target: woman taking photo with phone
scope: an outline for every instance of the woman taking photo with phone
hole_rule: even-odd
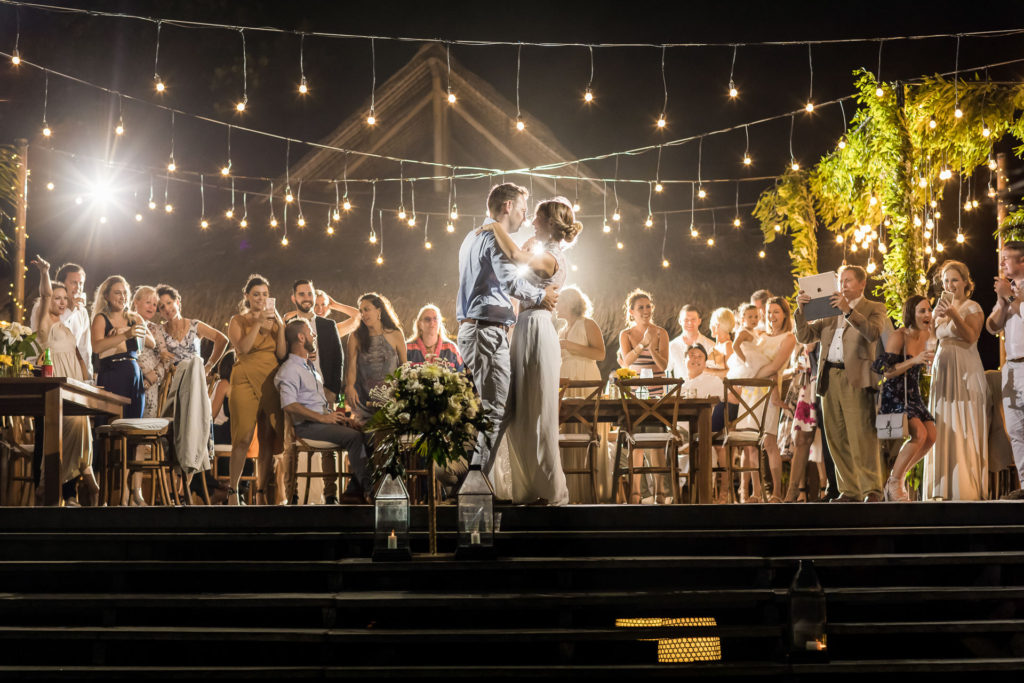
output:
[[[939,270],[943,292],[935,308],[934,322],[938,345],[933,366],[929,408],[936,421],[936,436],[933,450],[925,457],[922,500],[985,500],[988,496],[988,461],[989,393],[977,344],[984,320],[984,314],[979,304],[968,298],[974,287],[967,266],[961,262],[949,260]]]

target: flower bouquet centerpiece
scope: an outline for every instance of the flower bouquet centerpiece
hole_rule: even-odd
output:
[[[465,456],[475,443],[479,432],[487,428],[489,420],[468,374],[455,371],[450,365],[442,361],[415,365],[406,364],[398,368],[370,392],[370,404],[379,407],[365,428],[375,434],[374,465],[374,479],[404,476],[403,455],[410,455],[426,461],[430,475],[429,497],[430,551],[436,553],[436,514],[434,494],[434,465],[443,468]]]
[[[41,350],[36,342],[36,333],[26,326],[17,322],[0,321],[0,376],[7,377],[17,377],[21,375],[23,369],[33,367],[24,359],[28,356],[36,356]]]

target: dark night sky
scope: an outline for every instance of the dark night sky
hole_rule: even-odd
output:
[[[1024,27],[1024,6],[1019,3],[768,3],[764,2],[644,3],[477,3],[155,1],[151,2],[76,2],[58,4],[146,15],[298,29],[427,38],[575,42],[731,42],[890,36]],[[596,51],[594,88],[598,102],[586,109],[580,101],[589,66],[584,48],[523,48],[521,95],[523,112],[547,124],[574,155],[589,156],[691,135],[797,109],[807,101],[808,81],[807,46],[739,48],[735,78],[742,95],[734,102],[725,97],[732,51],[729,47],[672,49],[667,56],[669,130],[661,135],[651,126],[663,103],[657,48],[616,48]],[[303,100],[296,93],[299,41],[295,36],[248,34],[250,111],[243,118],[247,126],[317,141],[355,111],[365,108],[370,88],[368,41],[307,38],[305,48],[306,73],[314,95]],[[152,100],[154,26],[142,23],[22,10],[20,48],[25,59]],[[148,263],[144,248],[194,244],[195,230],[184,227],[185,235],[151,234],[147,240],[127,239],[112,226],[91,229],[88,256],[81,255],[83,217],[72,201],[76,183],[87,182],[92,171],[87,164],[60,162],[41,152],[31,165],[37,178],[50,173],[62,186],[49,197],[36,187],[29,226],[30,250],[90,262],[99,276],[117,263]],[[126,140],[113,147],[110,134],[118,114],[115,100],[51,77],[47,118],[55,130],[54,145],[64,150],[141,165],[165,165],[168,151],[168,116],[143,105],[125,104]],[[159,70],[171,88],[164,100],[185,111],[232,120],[231,104],[240,92],[240,39],[231,32],[163,27]],[[711,137],[703,145],[702,176],[709,179],[780,173],[788,160],[788,119],[750,128],[753,170],[742,168],[743,133]],[[44,78],[38,71],[0,66],[0,142],[24,136],[38,143]],[[877,43],[814,47],[814,99],[819,102],[851,93],[854,68],[877,68]],[[954,39],[886,43],[882,58],[882,77],[889,81],[953,69]],[[772,245],[768,265],[755,260],[759,238],[749,218],[742,233],[692,257],[728,268],[754,269],[773,283],[786,280],[785,245]],[[224,157],[224,129],[177,118],[175,155],[181,167],[214,173]],[[514,101],[515,47],[456,47],[452,55]],[[805,164],[815,161],[832,146],[843,128],[838,108],[830,107],[797,119],[793,151]],[[232,166],[247,175],[278,176],[284,171],[284,144],[236,134],[233,141]],[[979,301],[988,306],[994,214],[986,207],[966,222],[972,242],[958,254],[973,265],[981,285]],[[959,61],[963,67],[1022,57],[1024,37],[962,40]],[[376,46],[378,85],[407,62],[420,45],[379,41]],[[695,178],[697,145],[665,150],[662,177]],[[14,8],[0,4],[0,50],[9,52],[15,39]],[[149,181],[125,177],[130,214],[149,194]],[[652,156],[621,161],[620,175],[653,176]],[[190,226],[198,212],[195,190],[175,201]],[[662,199],[661,210],[689,207],[689,192],[680,188]],[[626,267],[648,269],[659,260],[648,248]],[[765,184],[744,183],[740,202],[752,203]],[[716,207],[734,203],[734,184],[713,196]],[[612,259],[615,248],[602,243],[586,253]],[[826,247],[821,265],[832,268],[841,255]],[[727,226],[733,216],[732,206],[715,213],[719,226]],[[647,194],[624,190],[625,200],[645,205]],[[1018,78],[1024,71],[1019,64],[997,75]],[[661,287],[674,285],[654,268]],[[611,176],[612,163],[594,168]],[[227,199],[214,193],[217,207]]]

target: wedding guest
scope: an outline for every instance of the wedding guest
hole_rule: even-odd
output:
[[[601,329],[592,318],[593,308],[591,300],[576,286],[568,286],[561,289],[556,309],[557,316],[567,323],[557,332],[561,348],[560,379],[586,381],[600,381],[602,377],[598,364],[606,358],[606,351]],[[593,493],[581,476],[566,476],[571,503],[601,502],[610,496],[612,464],[609,459],[608,438],[610,424],[602,423],[598,428],[598,444],[592,457],[596,458],[596,485],[598,500],[593,500]],[[585,455],[580,449],[570,449],[562,454],[566,469],[579,469],[583,467]],[[590,393],[585,389],[565,388],[564,397],[584,397]],[[582,433],[583,424],[563,424],[562,433]]]
[[[317,289],[314,310],[315,315],[329,319],[331,311],[336,311],[346,316],[345,320],[336,323],[336,328],[340,338],[344,338],[353,332],[359,325],[359,312],[357,308],[346,305],[336,301],[322,289]]]
[[[236,353],[232,350],[225,353],[218,364],[214,381],[210,388],[210,396],[213,439],[215,445],[231,446],[231,432],[229,399],[231,387],[230,380]],[[213,476],[213,483],[207,480],[211,496],[211,503],[217,504],[222,503],[227,499],[227,487],[221,483],[220,478],[229,478],[230,472],[229,467],[218,471]],[[246,457],[242,476],[251,477],[255,470],[252,458]],[[238,495],[242,500],[248,496],[249,480],[242,479],[238,487]]]
[[[686,378],[686,353],[691,346],[698,344],[707,351],[714,347],[714,341],[701,334],[702,315],[699,309],[695,306],[688,304],[681,308],[678,318],[681,329],[681,334],[669,343],[669,361],[666,369],[666,374],[680,378]]]
[[[792,319],[788,302],[784,297],[775,296],[768,299],[766,307],[767,332],[758,340],[758,349],[768,361],[758,370],[755,377],[774,379],[770,401],[765,418],[763,447],[768,457],[773,491],[768,501],[774,503],[782,502],[784,491],[782,485],[782,466],[781,455],[778,443],[778,431],[782,401],[780,390],[782,372],[788,364],[791,355],[796,343],[796,338],[792,332]]]
[[[163,342],[167,352],[171,358],[170,362],[174,365],[200,355],[201,340],[208,340],[213,344],[212,351],[205,364],[205,371],[208,376],[217,366],[224,354],[229,340],[225,334],[200,320],[184,318],[182,314],[182,298],[177,289],[167,284],[158,284],[155,290],[159,300],[159,310],[165,322],[160,331],[163,335]]]
[[[291,417],[297,437],[336,443],[348,453],[353,476],[345,498],[357,495],[358,491],[369,492],[370,486],[367,457],[362,434],[356,421],[333,409],[324,392],[322,376],[309,359],[309,354],[317,352],[316,336],[305,318],[295,318],[284,328],[289,354],[273,380],[280,394],[282,407]],[[333,484],[336,491],[336,482],[328,480],[324,490],[329,498],[335,495],[328,488]]]
[[[271,380],[279,360],[286,356],[287,348],[284,333],[284,324],[275,308],[268,308],[267,303],[270,293],[268,280],[257,274],[251,274],[243,289],[244,297],[239,306],[239,313],[232,317],[229,324],[228,336],[236,353],[236,361],[232,369],[229,408],[231,415],[232,450],[230,463],[229,504],[238,505],[237,487],[248,451],[255,432],[260,448],[258,461],[261,487],[269,480],[273,434],[270,418],[276,393]]]
[[[71,331],[75,338],[79,354],[84,360],[87,371],[86,378],[90,380],[93,376],[93,358],[91,327],[91,317],[88,310],[85,292],[86,272],[80,265],[72,263],[66,263],[57,270],[55,280],[64,284],[68,293],[68,305],[63,316],[63,321]]]
[[[158,415],[160,391],[168,370],[171,357],[163,343],[163,335],[158,324],[153,321],[158,309],[158,299],[155,288],[148,286],[138,286],[132,298],[132,310],[145,322],[147,329],[156,343],[151,347],[145,344],[138,352],[137,360],[142,374],[146,402],[142,417],[154,417]]]
[[[817,373],[818,392],[823,396],[821,417],[829,450],[835,463],[836,475],[840,495],[835,500],[842,502],[881,502],[884,473],[874,423],[874,400],[868,389],[876,385],[870,369],[886,319],[885,305],[864,298],[867,281],[866,271],[858,266],[845,266],[839,269],[840,289],[830,300],[833,305],[841,310],[842,314],[813,321],[806,321],[802,307],[812,299],[803,290],[797,295],[798,307],[795,315],[797,339],[803,343],[821,341],[821,351]]]
[[[758,318],[758,322],[756,326],[756,330],[763,333],[766,328],[766,309],[767,301],[772,297],[772,293],[766,289],[756,290],[751,296],[750,304],[754,305],[757,311]]]
[[[1024,319],[1021,312],[1021,300],[1024,296],[1024,241],[1008,241],[1003,243],[1000,253],[1000,266],[1001,276],[995,278],[994,289],[998,300],[986,322],[986,329],[993,334],[1003,333],[1004,339],[1006,360],[1002,367],[1001,398],[1005,428],[1011,445],[1020,488],[1002,497],[1008,500],[1024,500]]]
[[[725,375],[728,367],[727,362],[733,351],[732,334],[736,326],[736,316],[730,308],[721,307],[714,310],[709,321],[709,330],[714,343],[712,348],[708,348],[708,370],[721,377]]]
[[[653,377],[664,377],[669,363],[669,338],[666,330],[653,322],[654,304],[652,296],[644,290],[636,289],[627,295],[625,303],[625,314],[627,327],[619,333],[619,350],[617,358],[620,367],[629,368],[640,374],[645,370],[651,371]],[[662,396],[663,390],[659,387],[651,387],[651,396]]]
[[[354,334],[350,335],[348,342],[346,376],[346,401],[360,425],[365,422],[376,412],[376,407],[370,404],[370,392],[398,367],[406,362],[407,348],[399,320],[388,300],[380,294],[372,292],[361,295],[359,301],[360,323]]]
[[[910,500],[904,481],[908,471],[923,458],[936,439],[936,422],[922,399],[920,388],[920,376],[923,368],[932,363],[935,354],[927,346],[931,334],[932,312],[928,300],[919,294],[907,298],[902,311],[902,327],[890,335],[885,346],[885,352],[876,359],[873,369],[884,376],[879,410],[881,414],[903,413],[907,415],[909,438],[900,449],[884,489],[885,500],[902,502]]]
[[[790,433],[793,454],[791,460],[789,484],[784,503],[804,502],[808,500],[806,483],[807,466],[818,429],[818,422],[814,404],[816,386],[814,369],[810,360],[809,353],[814,344],[798,345],[796,352],[796,360],[783,410],[792,416],[792,425]]]
[[[985,500],[988,496],[988,465],[989,391],[977,346],[984,319],[982,308],[969,297],[974,287],[967,266],[959,261],[947,260],[939,270],[943,292],[934,310],[934,322],[938,345],[933,365],[928,409],[936,421],[935,444],[924,460],[922,500]]]
[[[416,324],[416,335],[406,340],[408,362],[416,364],[420,364],[441,359],[450,365],[457,371],[461,372],[464,367],[463,361],[456,344],[449,338],[440,309],[435,305],[429,304],[422,307],[417,315]]]
[[[39,298],[32,324],[37,333],[37,342],[43,351],[50,350],[54,376],[72,378],[85,382],[87,368],[77,349],[75,337],[65,320],[64,314],[68,306],[69,294],[65,284],[50,281],[50,264],[38,255],[30,264],[37,267],[40,275]],[[66,507],[78,507],[78,483],[82,483],[85,489],[83,502],[87,505],[97,505],[99,496],[99,487],[92,469],[92,445],[90,421],[86,416],[63,417],[62,426],[62,443],[60,467],[61,495]]]

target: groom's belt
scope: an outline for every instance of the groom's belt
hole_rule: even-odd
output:
[[[507,330],[509,327],[508,323],[488,320],[466,318],[460,321],[460,324],[465,323],[471,323],[481,327],[501,327]]]

